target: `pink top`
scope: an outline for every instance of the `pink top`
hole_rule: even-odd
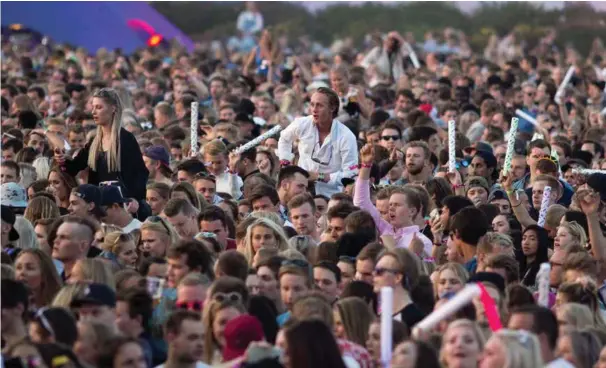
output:
[[[415,225],[396,229],[390,224],[382,218],[379,212],[373,204],[370,198],[370,181],[361,179],[357,177],[355,185],[354,200],[354,204],[362,209],[368,211],[374,220],[380,235],[390,235],[394,237],[397,248],[408,248],[416,233],[418,239],[422,241],[424,246],[424,250],[427,256],[431,255],[432,247],[433,245],[430,239],[420,232],[419,226]]]

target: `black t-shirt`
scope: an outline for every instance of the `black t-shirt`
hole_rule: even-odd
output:
[[[419,308],[414,303],[410,303],[405,307],[401,310],[395,313],[394,314],[394,319],[398,320],[406,324],[411,332],[415,325],[426,317],[426,314]]]

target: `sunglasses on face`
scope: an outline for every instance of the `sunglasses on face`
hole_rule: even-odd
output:
[[[227,301],[236,302],[242,302],[242,296],[238,293],[234,292],[226,293],[218,292],[213,295],[213,300],[214,300],[220,303]]]
[[[395,270],[386,268],[375,268],[374,273],[374,274],[378,276],[382,276],[386,273],[390,273],[394,275],[397,275],[401,273],[399,270]]]
[[[431,93],[436,93],[439,91],[436,89],[426,89],[426,92]]]
[[[386,135],[388,136],[382,136],[381,139],[385,141],[389,141],[391,140],[395,141],[400,140],[400,136],[396,135],[390,135],[392,136]]]
[[[203,310],[204,302],[202,301],[195,300],[193,301],[178,301],[175,305],[177,309],[197,312],[201,312]]]

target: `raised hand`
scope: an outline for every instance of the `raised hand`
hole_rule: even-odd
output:
[[[363,164],[367,164],[368,165],[372,164],[374,160],[375,152],[374,145],[372,144],[365,144],[360,151],[360,159]]]
[[[229,170],[232,172],[237,172],[237,166],[241,159],[241,155],[237,153],[234,151],[233,151],[229,153],[229,164],[228,162]]]
[[[586,189],[578,192],[577,194],[579,206],[581,207],[581,209],[587,216],[595,214],[598,212],[600,204],[600,199],[599,195],[591,190]]]

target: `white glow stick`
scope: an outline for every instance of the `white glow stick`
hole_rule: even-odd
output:
[[[261,143],[266,139],[280,132],[282,128],[280,125],[276,125],[276,126],[258,137],[243,145],[235,149],[234,151],[236,154],[240,154],[250,149],[255,147]]]
[[[437,325],[438,323],[454,314],[463,307],[471,302],[473,298],[480,296],[481,292],[480,288],[476,283],[472,283],[465,286],[465,288],[460,291],[444,304],[435,310],[416,325],[413,331],[413,337],[419,337],[419,334],[423,331],[429,331]]]
[[[503,168],[503,175],[509,174],[510,169],[515,147],[515,141],[518,128],[519,119],[514,116],[511,120],[510,128],[507,146],[506,155]]]
[[[198,122],[199,116],[198,107],[198,103],[199,102],[195,101],[191,103],[191,124],[190,129],[191,127],[190,140],[190,154],[193,158],[198,152],[199,147],[198,146]]]
[[[551,197],[551,192],[552,188],[549,186],[545,186],[539,214],[538,223],[537,221],[538,226],[544,227],[546,215],[547,210],[550,205]]]
[[[537,120],[525,112],[519,109],[516,109],[515,114],[516,112],[516,115],[531,123],[531,124],[535,126],[539,126]]]
[[[550,267],[549,263],[545,262],[540,265],[540,268],[537,274],[538,294],[538,305],[548,308],[549,306],[549,289],[550,285],[549,281]]]
[[[393,289],[390,287],[382,287],[380,296],[381,326],[381,333],[380,337],[381,343],[381,359],[382,367],[389,368],[392,354],[392,336],[393,314]]]
[[[412,47],[407,41],[405,44],[405,45],[409,53],[409,57],[411,61],[416,69],[419,69],[420,67],[421,66],[416,53]]]
[[[606,174],[606,170],[598,170],[579,168],[574,168],[573,171],[573,173],[584,175],[588,175],[587,176],[598,173],[599,174]]]
[[[448,171],[453,173],[456,169],[456,150],[455,144],[456,146],[455,139],[456,133],[455,129],[456,129],[454,120],[450,120],[448,123],[448,140],[449,152]]]
[[[574,73],[575,69],[574,65],[571,65],[568,70],[557,91],[554,99],[559,105],[561,102],[561,98],[567,85],[568,85]]]

